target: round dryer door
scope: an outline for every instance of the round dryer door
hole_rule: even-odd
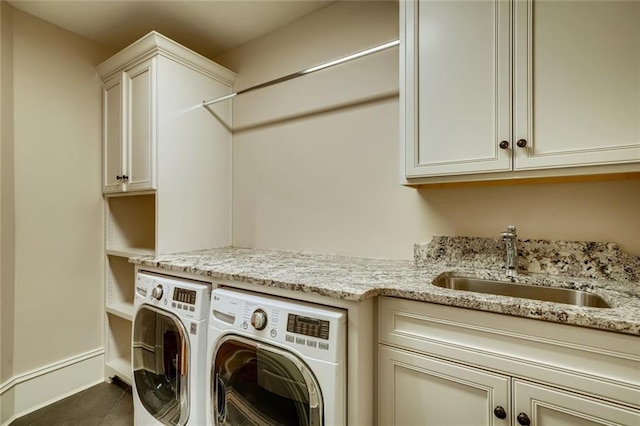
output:
[[[221,340],[215,353],[211,374],[213,418],[217,425],[263,425],[322,426],[323,405],[317,381],[308,368],[297,356],[272,346],[263,344],[238,336],[227,336]]]
[[[133,337],[132,358],[135,389],[144,408],[153,416],[165,425],[184,425],[189,417],[188,371],[189,343],[185,327],[175,315],[151,306],[143,305],[136,314],[133,326]]]

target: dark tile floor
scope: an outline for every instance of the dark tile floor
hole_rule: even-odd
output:
[[[112,384],[102,383],[70,396],[64,399],[15,420],[9,426],[128,426],[133,425],[133,406],[131,388],[125,384],[115,382]]]

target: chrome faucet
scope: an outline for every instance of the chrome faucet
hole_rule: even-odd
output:
[[[516,227],[512,225],[509,225],[506,232],[503,232],[500,234],[506,246],[506,273],[508,278],[513,282],[514,282],[518,274],[518,259],[517,244],[516,240],[517,236],[516,231]]]

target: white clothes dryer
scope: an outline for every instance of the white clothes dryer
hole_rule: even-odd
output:
[[[306,425],[313,426],[346,424],[346,350],[347,314],[345,310],[227,288],[219,288],[212,291],[211,311],[208,336],[209,384],[207,388],[207,425]]]
[[[175,278],[140,271],[136,276],[132,336],[133,395],[134,403],[134,425],[150,425],[201,426],[205,423],[205,395],[207,368],[206,358],[207,346],[207,316],[210,304],[211,284]]]

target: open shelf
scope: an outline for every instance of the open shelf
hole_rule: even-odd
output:
[[[133,308],[130,306],[122,303],[114,305],[110,306],[107,306],[105,309],[107,313],[120,317],[128,321],[133,321]]]
[[[106,305],[107,312],[120,316],[131,321],[133,312],[134,288],[134,265],[129,263],[127,257],[111,256],[107,256]]]
[[[107,323],[105,341],[105,378],[116,376],[127,383],[132,384],[131,343],[134,293],[135,289],[135,266],[127,261],[130,256],[154,255],[156,246],[156,233],[155,194],[110,196],[105,199],[106,207],[106,276],[105,307]]]
[[[107,212],[106,249],[109,251],[135,255],[140,254],[154,254],[156,245],[155,230],[155,195],[150,193],[145,195],[125,196],[114,196],[106,198]]]
[[[143,249],[129,249],[125,251],[123,250],[118,250],[106,249],[105,252],[108,255],[113,256],[117,256],[126,258],[140,256],[152,256],[156,254],[153,250]]]
[[[105,366],[107,371],[106,377],[111,377],[116,376],[129,385],[133,385],[133,379],[131,371],[131,365],[129,360],[123,359],[114,359],[106,362]]]
[[[106,367],[111,370],[106,371],[108,377],[115,374],[126,382],[130,383],[132,379],[131,350],[132,322],[117,315],[112,315],[108,313],[107,318],[108,323],[106,345]]]

